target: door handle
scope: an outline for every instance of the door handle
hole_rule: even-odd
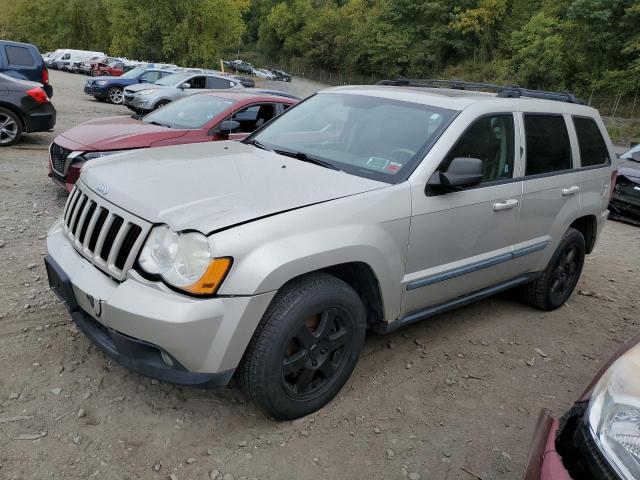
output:
[[[576,194],[580,189],[580,187],[578,186],[573,186],[569,187],[565,187],[561,189],[562,195],[563,196],[568,196]]]
[[[519,203],[517,199],[508,199],[508,200],[497,202],[493,204],[493,211],[498,211],[507,210],[515,208],[518,204]]]

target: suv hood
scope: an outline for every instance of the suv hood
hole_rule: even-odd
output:
[[[622,160],[618,165],[618,176],[624,176],[635,181],[640,182],[640,163],[632,160]]]
[[[86,146],[92,150],[114,150],[149,147],[155,142],[180,137],[186,134],[188,130],[173,129],[145,123],[127,116],[117,116],[97,119],[84,123],[65,132],[61,135],[67,139]]]
[[[219,229],[273,214],[388,186],[388,184],[325,168],[234,141],[216,142],[156,148],[125,153],[88,163],[82,170],[81,181],[95,193],[98,186],[108,191],[104,199],[152,223],[166,223],[175,231],[194,229],[206,234]]]

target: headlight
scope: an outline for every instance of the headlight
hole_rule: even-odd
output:
[[[112,151],[96,151],[88,152],[81,154],[82,158],[86,160],[90,160],[107,156],[119,153],[127,152],[129,150],[114,150]]]
[[[96,84],[94,85],[102,86],[106,85],[107,81],[108,80],[99,80],[94,82]]]
[[[592,436],[614,470],[625,480],[631,480],[640,478],[640,344],[629,350],[614,362],[601,378],[593,391],[587,414],[588,422]]]
[[[142,90],[136,93],[139,95],[149,95],[153,93],[154,91],[154,89],[145,89],[147,90]]]
[[[230,258],[214,258],[207,237],[197,232],[175,233],[167,225],[161,225],[153,228],[146,241],[138,260],[140,267],[147,273],[161,276],[163,280],[170,285],[194,294],[203,295],[210,295],[216,292],[230,268],[232,262]]]

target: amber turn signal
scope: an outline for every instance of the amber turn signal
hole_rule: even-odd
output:
[[[201,278],[195,283],[183,289],[195,295],[214,295],[224,280],[231,266],[233,261],[231,257],[222,257],[220,258],[214,258]]]

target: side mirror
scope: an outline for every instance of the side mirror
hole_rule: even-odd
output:
[[[231,133],[232,133],[240,127],[240,122],[233,120],[224,120],[217,126],[212,129],[210,133],[212,135],[218,135],[223,138],[228,138]]]
[[[180,85],[181,90],[182,89],[187,89],[191,88],[191,85],[187,82],[186,82]]]
[[[456,157],[451,162],[446,171],[436,170],[427,183],[427,195],[431,192],[440,193],[444,193],[462,190],[462,189],[475,186],[481,183],[483,176],[483,163],[481,159],[466,157]]]

